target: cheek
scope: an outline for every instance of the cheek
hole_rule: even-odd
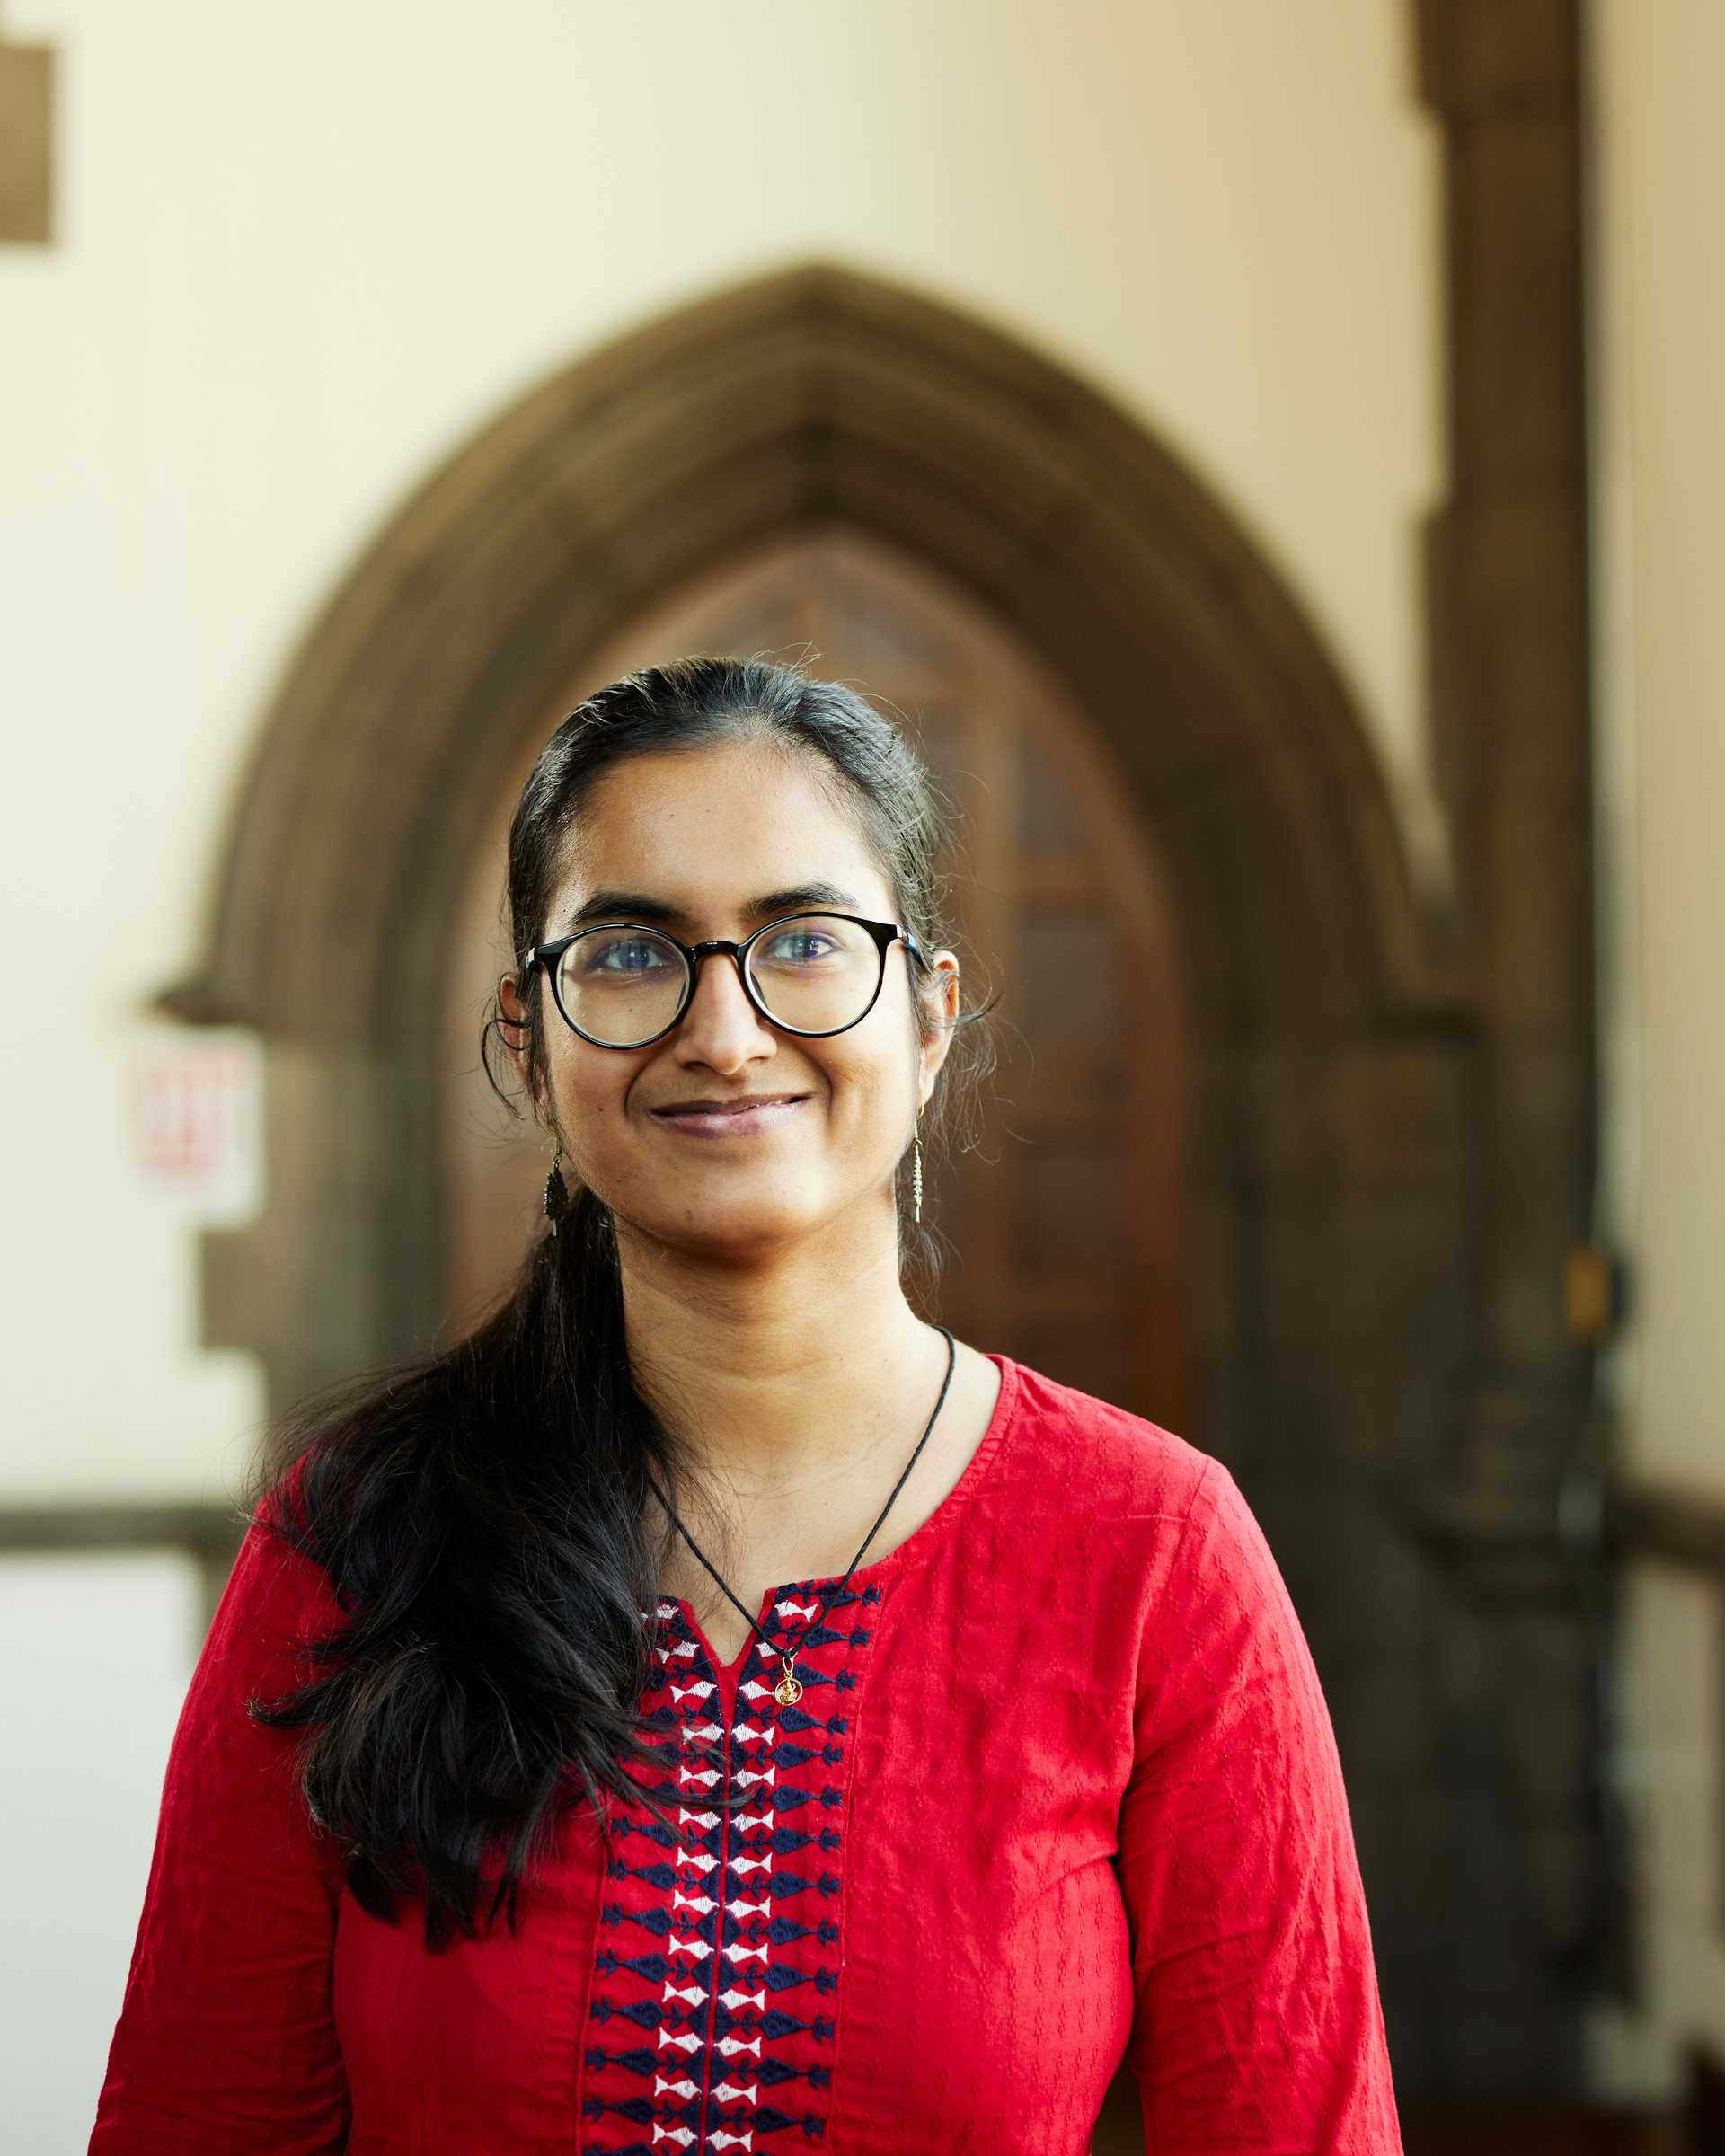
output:
[[[915,1112],[915,1082],[908,1057],[891,1058],[882,1052],[849,1059],[830,1068],[827,1091],[827,1113],[835,1128],[857,1144],[874,1148],[895,1142],[899,1124]]]
[[[629,1121],[628,1091],[633,1076],[624,1057],[617,1057],[618,1067],[614,1069],[603,1052],[575,1042],[572,1052],[562,1056],[553,1074],[554,1096],[566,1143],[578,1151],[603,1152],[616,1147],[624,1139]]]

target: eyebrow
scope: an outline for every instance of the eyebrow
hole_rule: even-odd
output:
[[[565,929],[571,932],[597,921],[630,921],[687,928],[694,917],[680,908],[649,894],[604,888],[592,893],[565,921]],[[817,879],[761,895],[745,902],[742,910],[748,917],[762,920],[802,910],[829,908],[860,913],[862,903],[850,891],[827,881]]]

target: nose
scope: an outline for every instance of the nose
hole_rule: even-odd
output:
[[[694,963],[694,985],[689,1003],[672,1040],[679,1059],[702,1062],[716,1069],[733,1069],[752,1057],[773,1051],[777,1044],[772,1029],[752,1004],[743,985],[739,960],[723,950],[699,953]]]

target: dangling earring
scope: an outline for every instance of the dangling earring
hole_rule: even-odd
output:
[[[923,1186],[923,1169],[919,1127],[914,1139],[912,1187],[914,1219],[919,1224],[921,1217]]]
[[[560,1172],[562,1154],[560,1134],[556,1134],[552,1166],[546,1180],[544,1200],[544,1212],[551,1223],[550,1233],[553,1236],[557,1233],[558,1224],[569,1210],[569,1195]]]

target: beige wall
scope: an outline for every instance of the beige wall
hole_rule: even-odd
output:
[[[138,999],[189,966],[212,846],[260,710],[295,638],[355,552],[431,464],[535,379],[605,338],[721,284],[814,256],[924,288],[1058,357],[1141,416],[1194,463],[1304,596],[1356,690],[1428,873],[1443,865],[1425,793],[1417,520],[1440,489],[1435,141],[1414,103],[1403,0],[1086,0],[1057,8],[990,1],[643,0],[495,0],[403,10],[382,0],[12,0],[5,33],[54,42],[63,68],[60,246],[0,252],[6,393],[0,401],[1,700],[23,756],[3,850],[14,975],[0,1077],[15,1147],[0,1226],[0,1285],[28,1354],[8,1358],[6,1422],[28,1439],[0,1455],[0,1495],[119,1489],[216,1494],[243,1462],[261,1402],[243,1357],[195,1353],[193,1231],[137,1189],[126,1132]]]
[[[1725,137],[1719,125],[1719,87],[1725,79],[1725,11],[1708,0],[1606,0],[1596,7],[1597,455],[1600,485],[1601,737],[1614,852],[1611,1001],[1618,1022],[1620,1226],[1634,1241],[1641,1289],[1632,1397],[1637,1462],[1646,1472],[1700,1485],[1725,1501],[1725,1330],[1719,1315],[1725,1206],[1725,874],[1721,873],[1725,814],[1725,278],[1716,230],[1725,195]]]
[[[1719,97],[1725,73],[1725,11],[1712,0],[1597,0],[1593,8],[1595,421],[1603,1041],[1607,1098],[1602,1224],[1631,1254],[1638,1311],[1613,1373],[1630,1467],[1661,1482],[1725,1499],[1725,1327],[1720,1314],[1725,1215],[1725,736],[1719,685],[1725,680],[1725,274],[1715,232],[1725,188]],[[1703,2031],[1725,2053],[1725,1931],[1721,1930],[1724,1634],[1718,1596],[1668,1568],[1642,1567],[1630,1585],[1622,1679],[1632,1740],[1621,1767],[1637,1825],[1638,1911],[1650,2018],[1634,2028],[1602,2022],[1602,2063],[1627,2084],[1669,2072],[1671,2046]]]

